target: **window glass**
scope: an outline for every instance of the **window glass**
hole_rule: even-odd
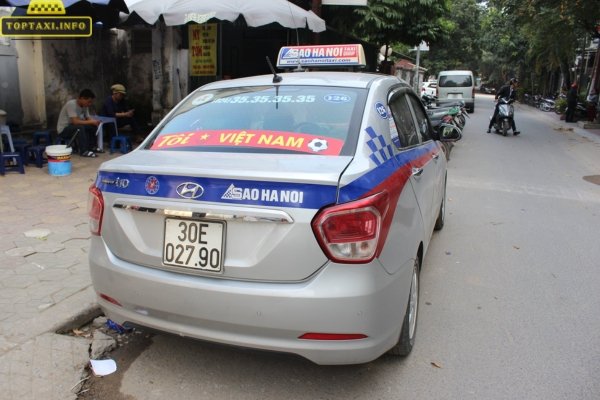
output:
[[[419,144],[419,138],[408,103],[407,94],[400,94],[392,97],[390,104],[391,111],[400,139],[400,143],[402,147],[410,147]]]
[[[443,75],[439,77],[438,85],[441,87],[468,87],[473,86],[472,79],[471,75],[465,74],[467,75]]]
[[[421,142],[427,141],[431,139],[430,132],[430,123],[424,111],[421,102],[417,98],[413,96],[409,96],[409,98],[413,108],[417,122],[417,127],[421,138]]]
[[[227,152],[298,153],[328,155],[344,155],[352,152],[350,144],[355,145],[357,130],[352,124],[357,125],[355,115],[362,115],[366,94],[366,89],[311,86],[257,86],[198,91],[178,107],[170,118],[155,135],[147,148],[152,150],[212,151]]]

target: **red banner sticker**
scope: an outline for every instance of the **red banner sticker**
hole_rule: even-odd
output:
[[[343,140],[300,133],[262,130],[207,130],[194,132],[166,134],[157,138],[150,149],[165,149],[204,146],[229,146],[287,150],[296,152],[338,156],[344,144]]]

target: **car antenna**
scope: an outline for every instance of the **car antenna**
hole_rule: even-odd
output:
[[[266,59],[269,67],[274,76],[273,79],[273,83],[278,83],[282,81],[282,77],[278,75],[277,74],[268,56],[266,56]]]

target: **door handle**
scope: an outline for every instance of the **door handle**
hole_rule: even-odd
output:
[[[423,172],[423,168],[414,168],[413,166],[412,171],[412,175],[418,177],[420,177]]]
[[[439,159],[439,153],[439,152],[432,155],[432,159],[437,160]]]

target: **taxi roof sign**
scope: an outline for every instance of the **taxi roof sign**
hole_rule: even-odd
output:
[[[322,45],[300,46],[285,46],[280,49],[277,61],[277,67],[282,68],[307,67],[362,67],[366,66],[364,50],[361,44],[339,44],[337,45]]]

